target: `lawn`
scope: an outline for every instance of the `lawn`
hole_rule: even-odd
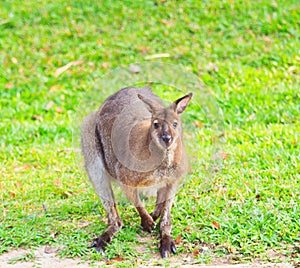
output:
[[[192,263],[214,263],[221,259],[233,263],[260,262],[277,262],[300,263],[300,95],[300,5],[298,1],[125,1],[121,4],[114,1],[1,1],[0,16],[0,119],[1,147],[0,162],[0,254],[18,248],[36,248],[42,245],[61,246],[60,257],[78,257],[89,262],[113,259],[117,265],[130,266],[145,263],[157,255],[157,232],[147,235],[141,231],[139,217],[133,206],[119,193],[119,209],[125,226],[108,247],[105,257],[89,249],[92,239],[106,227],[105,213],[100,201],[95,194],[83,169],[79,149],[81,119],[86,113],[97,108],[108,95],[123,87],[132,85],[131,80],[114,69],[136,63],[151,67],[157,61],[169,70],[160,69],[161,74],[168,74],[167,80],[152,85],[155,92],[163,98],[170,101],[188,88],[178,82],[178,77],[186,73],[203,84],[201,89],[194,88],[194,100],[184,116],[186,144],[190,153],[190,171],[176,195],[173,211],[173,235],[177,242],[178,260],[185,259]],[[148,208],[152,207],[151,198],[145,201]],[[147,68],[147,72],[152,73],[158,70]],[[168,78],[175,83],[170,86]]]

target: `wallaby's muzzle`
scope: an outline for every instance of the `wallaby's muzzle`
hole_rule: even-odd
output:
[[[167,148],[168,147],[171,145],[172,139],[171,135],[165,134],[161,137]]]
[[[161,139],[163,144],[162,145],[167,148],[172,144],[173,140],[172,134],[168,125],[165,121],[162,125],[162,131],[161,135],[162,133]]]

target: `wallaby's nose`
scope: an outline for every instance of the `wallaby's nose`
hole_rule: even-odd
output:
[[[171,141],[172,137],[169,135],[165,134],[162,136],[162,140],[168,145]]]

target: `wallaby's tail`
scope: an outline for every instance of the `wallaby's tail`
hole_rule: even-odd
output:
[[[96,139],[96,116],[97,114],[98,113],[94,112],[85,117],[81,127],[81,145],[84,158],[85,162],[85,166],[86,165],[95,161],[95,157],[98,155],[96,151],[97,150]]]

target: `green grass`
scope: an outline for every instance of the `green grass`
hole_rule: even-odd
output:
[[[94,236],[104,230],[106,223],[104,211],[81,167],[79,157],[70,148],[79,141],[80,118],[87,112],[100,105],[105,97],[120,88],[103,89],[97,84],[102,76],[114,68],[137,62],[144,62],[147,56],[159,53],[168,53],[169,57],[160,59],[161,62],[180,66],[200,78],[211,92],[215,101],[223,111],[226,141],[221,147],[226,154],[221,171],[211,174],[208,162],[213,145],[211,141],[211,129],[207,128],[203,110],[196,101],[192,104],[185,117],[187,126],[187,143],[192,152],[192,168],[176,197],[173,209],[173,237],[183,236],[178,249],[179,253],[191,253],[195,262],[208,263],[219,257],[230,255],[230,262],[272,261],[277,263],[283,256],[287,262],[299,263],[300,225],[300,152],[299,148],[300,118],[300,53],[300,6],[298,1],[162,1],[126,1],[121,5],[111,1],[31,1],[2,1],[0,13],[0,108],[1,153],[0,158],[1,179],[0,184],[0,254],[18,247],[33,248],[46,244],[64,245],[61,255],[95,261],[104,258],[88,248]],[[119,206],[125,226],[107,249],[107,259],[121,257],[120,265],[130,265],[148,260],[157,250],[157,242],[155,234],[146,245],[139,243],[139,236],[145,236],[140,230],[138,214],[122,197]],[[76,59],[84,61],[56,77],[55,70]],[[171,87],[155,85],[156,93],[165,98],[173,95]],[[196,121],[205,125],[194,135],[190,126]],[[270,250],[277,252],[276,258],[270,256]],[[142,252],[136,250],[136,246],[143,247]],[[203,246],[210,249],[201,253]],[[46,107],[52,101],[53,107]]]

